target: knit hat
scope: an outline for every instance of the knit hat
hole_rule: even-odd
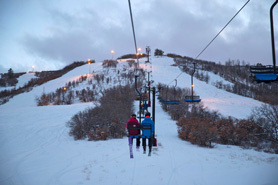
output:
[[[146,116],[144,117],[152,115],[148,112],[144,115]]]

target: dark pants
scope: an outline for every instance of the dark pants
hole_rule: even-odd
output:
[[[140,145],[140,138],[136,138],[136,146],[139,147]],[[132,138],[132,145],[133,143],[133,139],[135,138]]]
[[[143,150],[146,151],[146,139],[148,139],[149,152],[151,152],[152,147],[153,143],[153,140],[151,136],[150,138],[142,138],[142,142]]]

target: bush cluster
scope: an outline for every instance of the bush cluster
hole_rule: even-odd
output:
[[[105,60],[104,62],[103,60],[102,66],[105,68],[109,67],[113,67],[116,68],[118,63],[116,60]]]
[[[120,57],[117,58],[119,59],[137,59],[137,57],[140,58],[146,57],[148,56],[144,53],[139,54],[141,55],[131,54],[127,54]]]
[[[267,152],[278,153],[278,105],[264,105],[261,107],[254,109],[251,116],[247,119],[238,120],[230,117],[226,118],[221,115],[216,111],[210,111],[204,107],[202,103],[196,104],[186,104],[183,98],[183,93],[180,93],[177,98],[181,101],[179,105],[168,105],[162,104],[162,108],[167,111],[173,120],[177,120],[179,138],[189,141],[193,144],[208,147],[213,147],[213,143],[218,143],[220,144],[241,146],[245,148],[253,148]],[[173,97],[174,90],[168,90],[168,96]],[[159,88],[165,85],[159,84]],[[182,89],[181,92],[186,91]]]
[[[213,147],[212,143],[216,143],[228,145],[236,145],[241,146],[245,148],[253,148],[267,152],[278,153],[278,139],[277,135],[278,131],[278,122],[274,122],[278,119],[278,105],[265,105],[253,111],[251,118],[239,120],[230,118],[224,118],[220,116],[215,113],[211,113],[202,107],[194,108],[198,112],[193,113],[192,109],[197,106],[194,105],[191,110],[189,110],[179,119],[177,123],[178,127],[178,131],[179,137],[185,140],[189,141],[193,144],[197,144],[201,146],[209,147]],[[261,115],[263,111],[270,113],[271,111],[273,117],[269,117],[270,114]]]
[[[133,87],[127,85],[125,86],[119,86],[106,90],[100,100],[98,105],[94,108],[88,109],[73,116],[67,124],[70,129],[70,135],[74,137],[75,140],[85,139],[92,140],[105,140],[109,138],[120,138],[125,136],[125,125],[131,114],[134,112],[133,107],[133,102],[135,98],[135,92]]]

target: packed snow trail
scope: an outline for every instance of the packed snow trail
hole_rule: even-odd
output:
[[[151,185],[155,184],[166,185],[172,184],[203,185],[249,185],[278,185],[277,173],[278,169],[278,155],[241,149],[240,147],[232,146],[216,145],[214,149],[202,148],[181,140],[178,136],[176,122],[170,119],[169,115],[163,111],[159,103],[156,103],[156,131],[158,142],[158,147],[154,149],[151,157],[144,153],[141,146],[139,153],[134,149],[134,159],[129,159],[129,149],[127,138],[88,142],[87,140],[76,141],[68,135],[70,129],[66,127],[66,123],[76,113],[94,105],[93,103],[86,103],[70,105],[36,107],[34,98],[42,93],[43,87],[39,86],[29,92],[18,95],[5,104],[0,106],[0,185],[7,185],[89,185],[96,184],[107,185],[114,184]],[[177,74],[178,69],[169,65],[170,61],[154,61],[154,78],[157,82],[164,81]],[[62,77],[44,84],[46,91],[60,87],[70,80],[87,73],[89,66],[80,66]],[[215,98],[230,97],[226,103],[223,99],[223,105],[234,99],[238,99],[238,95],[231,95],[208,85],[200,86],[196,79],[196,92],[202,94],[198,89],[202,87],[212,93],[202,95],[207,96],[218,94]],[[235,109],[239,106],[232,103],[233,115],[241,117],[245,115]],[[247,112],[251,109],[253,100],[243,98],[243,102],[251,102]],[[158,68],[165,69],[158,72]],[[164,78],[166,70],[168,75]],[[181,82],[177,84],[182,86]]]
[[[153,150],[153,155],[150,157],[143,153],[142,146],[140,152],[134,151],[134,159],[129,159],[128,145],[127,138],[104,141],[93,142],[83,141],[74,141],[68,134],[68,130],[65,126],[65,122],[70,119],[71,115],[75,112],[91,105],[89,104],[83,104],[78,106],[60,106],[34,107],[22,109],[17,109],[17,116],[10,117],[12,110],[1,110],[0,116],[2,120],[8,124],[1,123],[1,150],[3,153],[0,158],[0,165],[1,173],[0,184],[29,185],[48,185],[103,184],[175,184],[236,184],[240,185],[250,184],[261,185],[266,182],[273,183],[273,185],[278,182],[278,179],[274,179],[278,168],[278,160],[277,155],[268,154],[249,150],[243,150],[238,147],[216,145],[218,146],[214,149],[201,148],[180,140],[177,135],[175,122],[162,110],[159,104],[156,105],[156,130],[158,142],[158,148]]]

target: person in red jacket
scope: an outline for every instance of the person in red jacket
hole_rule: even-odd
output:
[[[136,118],[136,115],[134,114],[132,114],[130,119],[129,120],[126,125],[126,127],[128,131],[128,135],[132,137],[132,142],[134,137],[135,139],[136,137],[136,148],[139,149],[140,145],[140,137],[137,136],[140,136],[140,124]]]

